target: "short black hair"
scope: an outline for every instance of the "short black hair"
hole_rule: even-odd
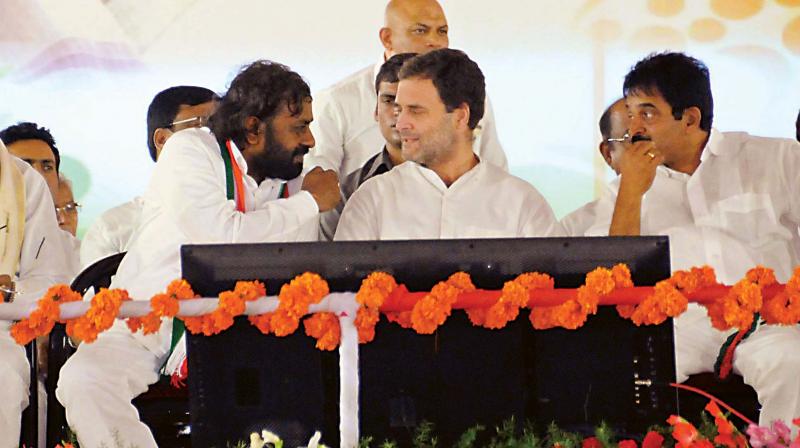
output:
[[[301,76],[285,65],[267,60],[257,60],[243,68],[231,83],[229,89],[223,97],[216,111],[209,121],[209,127],[218,139],[226,140],[231,139],[239,148],[244,149],[247,132],[254,131],[245,127],[245,121],[248,117],[253,116],[268,124],[277,113],[281,105],[285,103],[293,116],[301,114],[304,100],[311,98],[310,88]]]
[[[601,135],[604,141],[609,138],[611,138],[611,113],[612,109],[616,103],[622,100],[621,98],[612,102],[604,111],[600,118],[599,123],[599,127]]]
[[[713,122],[713,98],[711,90],[709,70],[703,62],[695,58],[679,52],[665,52],[661,53],[653,53],[635,64],[624,79],[623,92],[625,97],[634,92],[640,92],[651,95],[656,93],[660,94],[671,107],[673,117],[677,120],[681,119],[684,111],[691,107],[698,107],[701,112],[700,128],[705,131],[710,132]]]
[[[7,146],[22,140],[39,140],[45,142],[50,148],[54,156],[56,167],[56,172],[59,172],[60,166],[60,154],[53,136],[48,128],[42,127],[33,122],[19,122],[0,131],[0,138]]]
[[[468,124],[470,129],[474,129],[483,116],[485,105],[485,78],[478,65],[463,52],[459,50],[444,48],[416,56],[405,63],[400,72],[400,80],[412,78],[430,79],[436,88],[438,93],[448,112],[452,111],[465,103],[469,106],[470,115]]]
[[[416,53],[401,53],[393,56],[381,65],[375,81],[375,90],[378,94],[380,85],[382,82],[393,83],[397,83],[399,80],[399,76],[400,70],[405,62],[418,54]]]
[[[147,144],[151,158],[155,162],[157,152],[154,140],[154,133],[159,128],[168,128],[175,119],[181,106],[194,106],[218,99],[217,95],[209,89],[203,87],[191,86],[175,86],[162,91],[155,95],[148,108],[147,113]]]

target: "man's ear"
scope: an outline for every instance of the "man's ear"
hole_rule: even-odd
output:
[[[160,153],[161,150],[168,139],[173,133],[172,131],[166,128],[157,128],[154,132],[152,137],[154,145],[156,149],[156,154]]]
[[[599,151],[601,155],[608,165],[611,166],[612,164],[611,149],[609,143],[604,141],[599,144]]]
[[[387,52],[391,52],[393,48],[392,43],[392,31],[389,27],[384,27],[380,29],[379,34],[380,41]]]
[[[460,106],[453,110],[454,118],[455,116],[456,123],[459,127],[463,125],[464,129],[469,127],[470,116],[471,112],[468,103],[462,103]]]
[[[688,128],[689,127],[695,127],[699,128],[701,123],[702,117],[702,113],[700,109],[696,106],[692,106],[684,110],[683,114],[683,118]]]
[[[246,138],[246,142],[250,145],[257,145],[259,141],[260,135],[259,137],[260,132],[261,120],[254,116],[250,116],[245,119]]]

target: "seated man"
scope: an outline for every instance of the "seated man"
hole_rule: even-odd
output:
[[[61,162],[60,153],[53,136],[48,129],[31,122],[19,122],[0,131],[0,138],[6,145],[10,153],[30,164],[45,180],[53,200],[58,190],[58,176]]]
[[[309,241],[318,239],[319,212],[330,210],[339,202],[340,194],[335,172],[316,169],[302,177],[303,156],[315,142],[308,125],[312,120],[311,98],[308,86],[299,75],[282,65],[266,61],[256,61],[243,69],[234,79],[209,123],[210,130],[196,128],[179,131],[166,142],[143,198],[142,214],[127,253],[120,265],[111,287],[127,289],[133,298],[146,301],[165,288],[171,280],[180,278],[180,245],[194,243],[247,243],[277,241]],[[83,343],[62,369],[57,390],[57,398],[65,406],[67,419],[82,446],[122,446],[155,447],[156,443],[148,427],[141,422],[131,400],[158,380],[160,371],[169,355],[173,332],[172,320],[164,322],[159,333],[152,335],[131,334],[122,320],[92,343]]]
[[[630,117],[629,131],[632,142],[619,161],[620,176],[612,182],[608,197],[601,200],[597,208],[597,220],[588,233],[598,235],[669,235],[673,270],[708,264],[714,267],[720,282],[731,284],[741,279],[751,267],[762,265],[773,269],[779,281],[787,281],[800,260],[796,248],[797,230],[800,219],[800,147],[796,141],[751,136],[745,133],[722,133],[713,128],[713,101],[708,70],[701,61],[680,53],[652,54],[636,64],[624,79],[624,94]],[[760,422],[765,425],[778,418],[787,423],[800,414],[800,328],[768,325],[760,327],[739,345],[733,360],[733,368],[757,393],[762,406]],[[713,370],[720,348],[730,333],[714,330],[703,308],[691,304],[687,312],[675,319],[677,378],[682,382],[690,374]]]
[[[0,296],[4,301],[34,302],[40,298],[51,285],[58,283],[64,283],[69,280],[65,274],[65,259],[50,192],[44,180],[30,165],[10,155],[4,144],[0,140],[0,289]],[[10,322],[0,321],[0,381],[3,385],[2,399],[0,403],[0,447],[19,447],[21,411],[28,405],[29,369],[24,347],[17,344],[9,334]]]
[[[473,131],[483,115],[485,100],[484,76],[478,66],[460,50],[440,49],[409,59],[401,69],[396,101],[398,113],[396,126],[402,140],[402,155],[408,161],[385,174],[368,180],[353,195],[345,207],[336,234],[336,240],[423,239],[546,236],[563,233],[547,201],[530,184],[509,174],[495,165],[483,162],[472,150]]]
[[[382,151],[373,156],[360,168],[347,175],[341,183],[343,201],[334,209],[322,215],[320,220],[322,239],[329,241],[333,239],[339,219],[345,203],[355,191],[359,187],[368,179],[386,172],[405,161],[402,155],[400,138],[396,127],[397,115],[395,111],[395,100],[399,78],[399,72],[405,61],[415,56],[414,52],[394,55],[381,66],[375,81],[375,90],[377,94],[377,102],[374,115],[385,141]]]
[[[156,162],[166,141],[175,133],[183,129],[205,126],[216,105],[217,97],[215,93],[207,88],[192,86],[175,86],[162,91],[155,95],[147,110],[147,144],[152,161]],[[114,254],[126,251],[132,234],[142,209],[142,201],[139,196],[130,201],[108,210],[95,220],[84,236],[80,251],[81,268],[85,268],[96,261]]]
[[[611,169],[619,176],[618,163],[622,153],[630,144],[630,140],[627,135],[629,118],[623,97],[611,104],[604,112],[599,121],[599,126],[602,139],[599,145],[599,152]],[[584,236],[585,232],[591,227],[595,220],[595,210],[599,200],[594,200],[563,217],[560,222],[568,236]]]
[[[74,199],[72,183],[62,172],[58,177],[58,190],[55,196],[55,207],[58,224],[62,231],[62,235],[64,242],[70,277],[73,278],[81,272],[80,259],[81,242],[77,237],[78,217],[78,213],[80,205]]]

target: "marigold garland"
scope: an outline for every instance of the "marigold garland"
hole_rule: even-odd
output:
[[[800,266],[795,271],[782,292],[776,295],[764,303],[761,310],[761,315],[766,323],[776,325],[796,325],[800,320]]]
[[[240,281],[236,283],[233,291],[224,291],[219,294],[219,299],[217,308],[212,312],[208,314],[200,316],[182,318],[187,329],[194,334],[202,333],[207,336],[217,334],[233,325],[235,317],[243,314],[246,308],[246,302],[255,300],[266,295],[266,290],[264,284],[258,281]]]
[[[288,284],[282,286],[278,298],[279,304],[276,311],[255,316],[250,316],[249,320],[264,334],[272,333],[278,336],[286,336],[292,333],[298,328],[300,320],[308,311],[310,305],[321,301],[329,292],[328,283],[317,274],[306,272],[296,277]]]
[[[630,280],[630,274],[626,266],[620,264],[610,270],[602,267],[597,268],[586,275],[585,284],[578,289],[576,298],[568,300],[560,305],[545,307],[533,307],[530,316],[530,321],[535,329],[547,329],[557,327],[562,327],[568,329],[576,329],[584,324],[589,314],[595,314],[601,297],[609,294],[619,285],[628,284]]]
[[[723,331],[736,328],[741,331],[749,328],[753,323],[754,315],[761,310],[763,302],[762,295],[762,288],[776,282],[773,270],[758,266],[747,272],[746,276],[732,287],[726,294],[710,304],[706,305],[708,315],[714,328]]]
[[[61,284],[50,287],[45,294],[37,303],[37,308],[31,312],[28,318],[20,320],[11,327],[10,333],[17,343],[21,345],[27,344],[40,336],[47,335],[52,329],[60,317],[60,310],[59,305],[63,303],[83,300],[81,295],[71,290],[68,285]]]
[[[375,328],[380,318],[379,308],[384,304],[386,299],[397,287],[396,280],[389,274],[382,272],[373,272],[363,280],[361,285],[355,296],[355,300],[360,305],[354,323],[357,329],[360,344],[366,343],[372,341],[375,335]]]
[[[411,311],[411,325],[414,330],[421,334],[432,334],[447,318],[450,314],[452,309],[452,305],[456,302],[460,293],[472,291],[476,289],[467,273],[462,272],[458,272],[451,275],[446,281],[440,282],[431,289],[431,292],[416,303]]]
[[[794,325],[800,321],[800,266],[781,291],[765,301],[761,290],[776,283],[773,270],[757,266],[714,302],[705,305],[713,325],[720,329],[740,328],[740,332],[750,327],[758,311],[769,324]],[[598,268],[588,274],[584,285],[578,289],[575,297],[557,306],[533,307],[530,320],[536,329],[562,327],[574,330],[584,324],[588,315],[596,313],[600,299],[615,289],[633,287],[628,268],[622,264],[610,269]],[[685,311],[688,301],[686,296],[696,291],[717,284],[713,269],[708,266],[677,272],[654,287],[654,292],[635,306],[618,306],[619,313],[639,325],[660,323]],[[304,273],[281,288],[278,308],[273,312],[249,317],[250,322],[266,334],[287,335],[294,332],[312,304],[321,301],[329,292],[327,282],[315,273]],[[476,291],[468,274],[459,272],[437,285],[408,311],[386,313],[388,320],[423,334],[433,333],[447,318],[461,294]],[[491,328],[501,328],[518,316],[519,308],[530,305],[533,290],[553,289],[553,279],[544,274],[528,273],[505,283],[498,299],[489,307],[466,310],[473,324]],[[201,316],[184,318],[188,331],[209,335],[216,334],[232,325],[234,317],[244,313],[246,302],[266,295],[264,285],[258,282],[238,282],[233,290],[220,293],[217,308],[211,313]],[[365,279],[355,298],[359,305],[355,321],[361,344],[374,338],[374,328],[380,318],[380,308],[391,295],[403,296],[409,292],[389,274],[376,272]],[[29,317],[14,324],[10,332],[18,343],[25,344],[49,332],[59,317],[59,303],[81,300],[81,296],[64,285],[56,285],[48,290]],[[95,340],[98,334],[112,326],[122,303],[130,299],[126,291],[102,289],[93,299],[89,310],[81,317],[67,321],[67,333],[86,342]],[[151,311],[145,316],[127,319],[132,332],[141,329],[147,334],[158,331],[163,317],[175,317],[179,311],[179,301],[196,297],[186,280],[177,280],[169,284],[165,293],[154,296],[150,302]],[[316,338],[319,349],[331,350],[340,344],[341,333],[337,316],[331,313],[317,313],[304,323],[307,334]]]
[[[134,333],[141,329],[145,335],[155,333],[159,330],[164,317],[169,318],[175,317],[179,311],[179,301],[191,299],[196,297],[196,295],[186,280],[181,279],[171,281],[167,287],[166,292],[157,294],[151,298],[150,302],[151,310],[147,315],[136,318],[128,318],[126,321],[128,328]]]
[[[499,329],[504,327],[508,322],[516,319],[520,308],[528,306],[531,291],[538,289],[554,289],[554,280],[549,275],[537,273],[525,273],[504,284],[501,295],[497,302],[488,308],[474,308],[466,310],[469,318],[473,325],[480,326],[491,329]]]
[[[321,350],[330,351],[338,347],[341,339],[341,330],[339,320],[334,313],[326,312],[316,313],[303,321],[306,334],[317,339],[316,348]]]
[[[114,323],[122,302],[131,300],[126,290],[118,289],[111,289],[101,288],[97,294],[92,297],[89,310],[83,315],[75,319],[71,319],[67,321],[66,332],[69,336],[84,342],[93,342],[100,333],[110,328]]]
[[[685,294],[690,294],[702,288],[716,284],[716,277],[713,269],[708,266],[702,267],[694,267],[687,271],[677,271],[668,279],[658,282],[655,286],[653,294],[645,298],[639,305],[629,306],[618,306],[617,310],[622,317],[629,318],[638,326],[645,325],[656,325],[664,322],[667,318],[678,316],[688,308],[688,300]]]

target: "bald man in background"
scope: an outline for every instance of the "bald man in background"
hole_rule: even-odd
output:
[[[311,126],[316,139],[316,145],[307,156],[306,166],[316,166],[336,170],[341,178],[362,167],[368,159],[382,150],[384,140],[374,116],[377,95],[375,91],[375,79],[382,64],[397,53],[424,53],[449,46],[447,18],[436,0],[393,0],[388,3],[385,13],[385,26],[379,30],[379,37],[385,51],[380,61],[357,72],[334,85],[316,94],[313,109],[315,119]],[[476,130],[473,150],[483,160],[507,170],[506,157],[498,140],[492,111],[488,99],[486,105],[486,114]]]

